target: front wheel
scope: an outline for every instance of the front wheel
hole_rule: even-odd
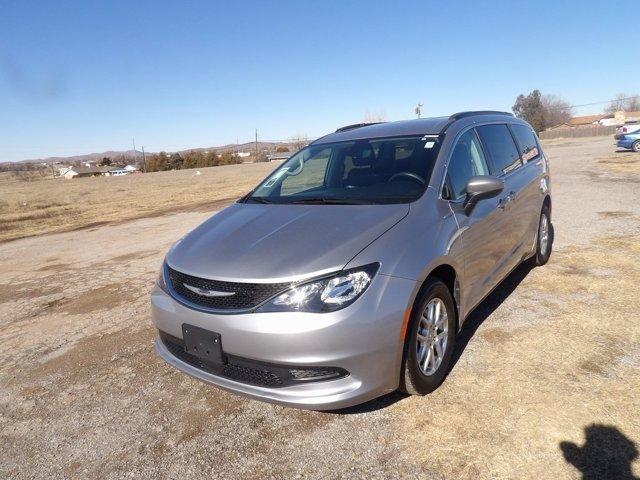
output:
[[[635,152],[640,152],[640,140],[636,140],[632,145],[632,150]]]
[[[408,394],[422,395],[432,392],[443,382],[449,369],[453,354],[456,336],[456,316],[454,303],[450,291],[444,283],[437,279],[431,279],[424,286],[418,301],[412,313],[404,350],[400,389]]]

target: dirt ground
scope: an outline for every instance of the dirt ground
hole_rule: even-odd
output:
[[[26,182],[8,173],[0,173],[0,242],[37,235],[66,231],[195,209],[213,211],[248,192],[274,168],[278,162],[210,167],[206,168],[117,176],[72,179],[31,177],[38,180]]]
[[[75,231],[0,243],[0,478],[246,478],[400,478],[455,479],[626,478],[640,475],[638,444],[640,437],[640,179],[639,156],[615,151],[611,138],[548,141],[546,148],[551,161],[554,202],[555,251],[548,266],[531,270],[519,268],[470,316],[461,334],[453,370],[439,391],[425,397],[404,397],[397,393],[346,411],[326,413],[303,411],[248,400],[196,381],[164,364],[154,353],[148,296],[163,256],[170,244],[211,214],[197,209]]]

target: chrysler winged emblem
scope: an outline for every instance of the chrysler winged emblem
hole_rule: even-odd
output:
[[[220,291],[205,289],[183,283],[183,286],[189,290],[199,295],[207,297],[226,297],[230,296],[235,295],[236,292],[232,292]]]

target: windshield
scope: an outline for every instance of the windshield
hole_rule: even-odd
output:
[[[407,203],[419,198],[427,187],[439,148],[438,136],[433,135],[427,136],[383,138],[311,145],[303,149],[286,162],[261,184],[253,192],[245,201],[251,203],[363,204],[374,203]]]

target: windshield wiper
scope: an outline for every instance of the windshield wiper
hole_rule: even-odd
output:
[[[296,204],[319,204],[352,205],[365,205],[375,203],[367,200],[357,199],[341,199],[337,198],[317,197],[311,197],[292,201],[289,203]]]

